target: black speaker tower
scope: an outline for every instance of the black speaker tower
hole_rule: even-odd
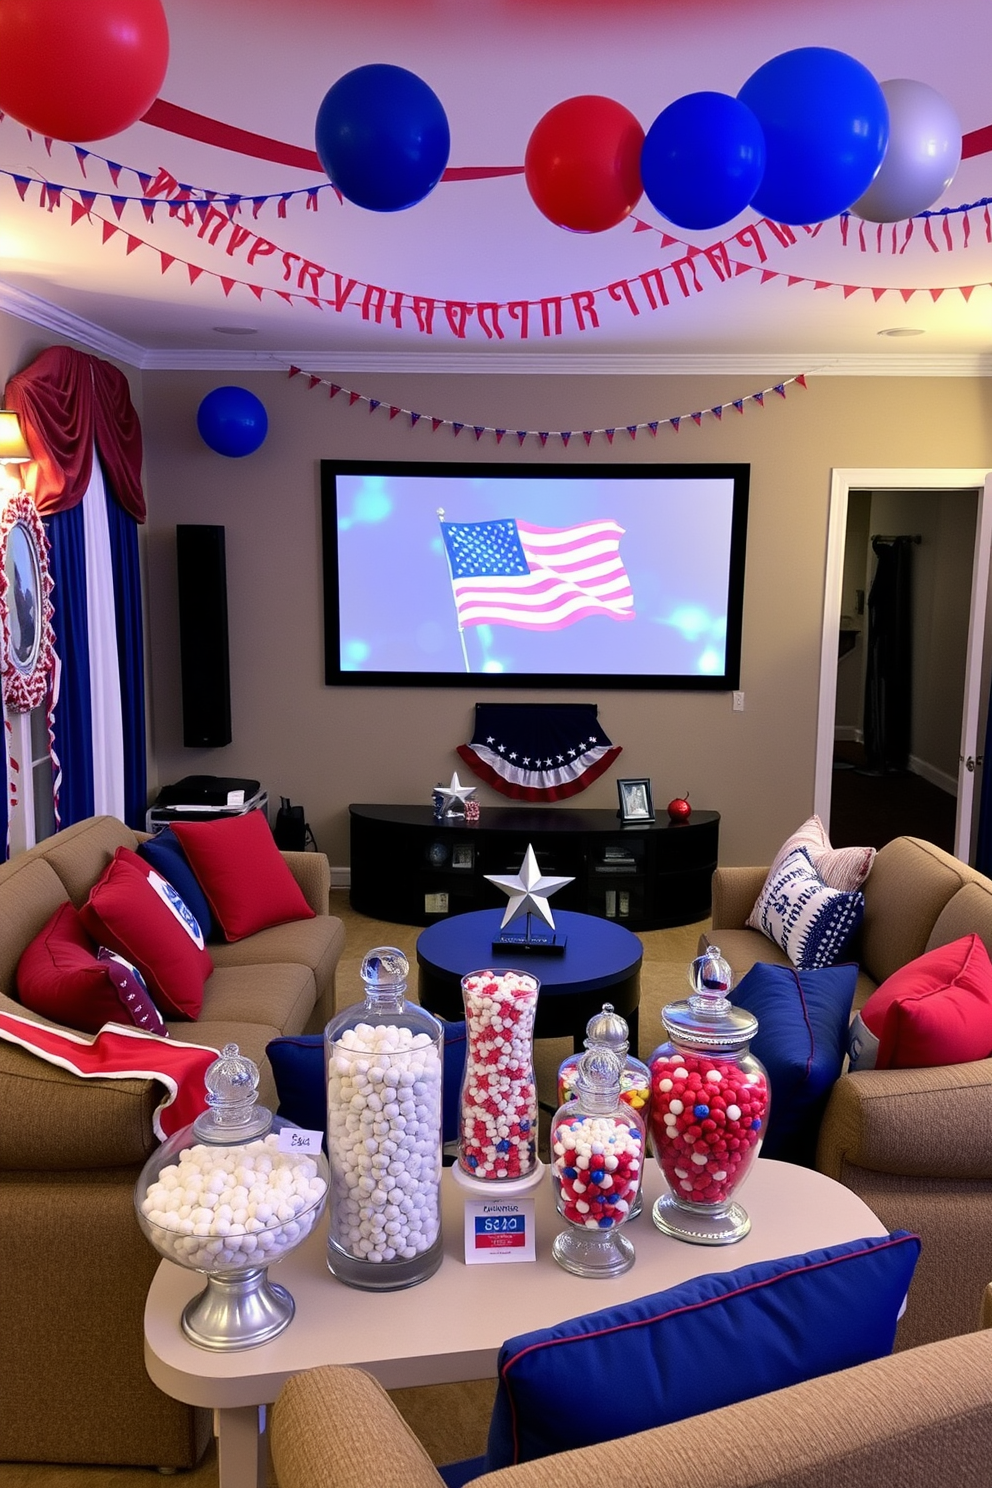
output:
[[[184,746],[193,748],[222,747],[232,741],[226,580],[225,527],[217,525],[179,524],[176,528]]]

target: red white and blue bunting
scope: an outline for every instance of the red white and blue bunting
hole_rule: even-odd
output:
[[[567,799],[585,790],[614,764],[623,748],[613,745],[598,722],[596,704],[477,704],[473,737],[468,744],[458,746],[457,753],[466,765],[501,794],[523,801],[550,801]]]

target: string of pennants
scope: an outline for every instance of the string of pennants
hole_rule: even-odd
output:
[[[433,434],[442,428],[451,429],[455,438],[466,429],[479,441],[486,435],[493,435],[498,446],[508,434],[522,447],[528,439],[536,439],[544,449],[550,441],[558,441],[567,449],[573,437],[580,436],[588,447],[594,437],[603,437],[611,446],[618,434],[627,434],[633,441],[639,433],[647,432],[654,438],[667,425],[677,434],[684,422],[701,427],[704,418],[722,421],[723,414],[732,409],[741,414],[750,403],[764,408],[765,398],[773,394],[785,400],[790,385],[806,389],[809,372],[793,375],[771,386],[727,402],[689,413],[611,427],[576,430],[513,430],[486,425],[478,425],[425,414],[373,398],[315,374],[304,372],[299,366],[291,365],[287,371],[288,378],[303,377],[311,390],[320,387],[327,388],[331,400],[342,394],[350,407],[366,407],[370,415],[382,408],[391,421],[401,417],[409,428],[429,424]]]
[[[752,272],[759,274],[761,284],[783,278],[789,287],[800,284],[843,291],[845,299],[864,288],[878,301],[886,293],[898,293],[905,302],[918,293],[928,293],[935,302],[945,293],[960,293],[967,302],[977,287],[992,287],[992,282],[922,288],[863,285],[789,273],[769,264],[768,249],[787,250],[800,241],[792,228],[761,218],[705,248],[688,244],[638,218],[631,218],[634,233],[653,232],[661,248],[681,250],[666,263],[606,285],[530,300],[474,302],[436,298],[369,283],[323,266],[256,234],[214,203],[152,198],[142,204],[150,222],[156,206],[168,208],[172,218],[212,248],[222,249],[233,265],[243,258],[246,268],[281,267],[284,289],[201,266],[157,247],[95,211],[95,194],[34,178],[14,176],[20,200],[27,202],[29,190],[38,187],[38,206],[51,212],[68,201],[72,226],[83,220],[100,225],[104,247],[119,233],[125,237],[128,256],[142,247],[157,254],[163,275],[175,264],[185,267],[191,287],[202,274],[219,282],[226,298],[237,288],[248,290],[260,302],[267,293],[293,305],[306,303],[319,310],[357,312],[365,322],[413,328],[428,336],[440,331],[461,340],[481,332],[486,340],[556,338],[574,326],[580,331],[600,328],[600,312],[620,305],[634,316],[661,308]],[[817,236],[821,224],[800,230],[810,238]],[[756,263],[738,257],[742,251],[754,255]]]
[[[139,205],[149,222],[154,221],[154,212],[165,196],[171,217],[183,210],[202,211],[213,205],[232,219],[250,208],[253,220],[257,220],[263,207],[275,202],[278,218],[286,219],[288,204],[302,200],[307,211],[318,212],[322,193],[330,191],[339,205],[345,205],[342,194],[329,180],[287,191],[263,193],[224,192],[180,182],[162,166],[154,173],[120,164],[78,145],[70,145],[83,177],[87,177],[87,162],[97,161],[106,168],[116,188],[123,173],[131,174],[141,187],[141,195],[85,190],[78,195],[92,204],[103,197],[110,202],[119,221],[127,204]],[[926,242],[933,252],[955,251],[954,226],[960,228],[960,248],[968,248],[972,232],[971,215],[981,213],[986,242],[992,243],[992,197],[982,197],[973,202],[937,209],[929,209],[899,223],[870,224],[845,211],[833,220],[843,246],[857,245],[861,252],[904,254],[919,223]],[[32,179],[4,169],[0,173],[14,180],[22,197]],[[56,141],[45,135],[42,139],[49,157]],[[825,224],[820,223],[802,230],[815,237]],[[73,189],[45,182],[50,193]],[[35,138],[32,131],[24,130],[30,140]],[[0,123],[8,119],[0,109]]]

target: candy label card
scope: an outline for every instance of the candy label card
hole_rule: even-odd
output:
[[[284,1153],[318,1153],[322,1150],[323,1132],[290,1127],[282,1127],[278,1133],[278,1151]]]
[[[509,1199],[468,1200],[465,1205],[465,1264],[503,1263],[535,1260],[535,1200],[527,1198]]]

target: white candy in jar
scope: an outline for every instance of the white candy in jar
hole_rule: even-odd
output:
[[[411,1259],[433,1246],[439,1231],[440,1136],[442,1063],[431,1036],[392,1024],[374,1025],[363,1023],[341,1033],[328,1064],[328,1142],[332,1189],[331,1235],[336,1244],[350,1254],[377,1265],[395,1259]]]
[[[157,1246],[166,1255],[193,1269],[233,1269],[271,1262],[296,1245],[312,1228],[327,1187],[315,1161],[306,1155],[279,1153],[277,1134],[271,1133],[238,1149],[236,1154],[201,1143],[181,1151],[176,1164],[164,1167],[141,1201],[141,1212],[156,1229]],[[246,1176],[251,1168],[252,1191],[237,1182],[238,1175]],[[195,1206],[188,1201],[190,1190],[195,1191]]]

